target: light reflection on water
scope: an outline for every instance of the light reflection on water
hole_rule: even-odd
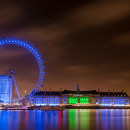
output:
[[[129,130],[130,128],[130,110],[124,109],[125,110],[117,109],[101,109],[103,110],[97,109],[98,110],[90,109],[81,109],[83,110],[75,109],[69,109],[71,110],[59,111],[43,111],[39,110],[19,111],[0,111],[0,130],[52,130],[68,130],[66,129],[73,130],[99,130],[125,130],[125,129]]]

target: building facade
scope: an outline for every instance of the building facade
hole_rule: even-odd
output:
[[[0,103],[9,103],[11,99],[11,77],[7,75],[1,75],[0,78]]]
[[[110,92],[100,92],[100,97],[101,105],[104,106],[124,106],[129,105],[129,97],[126,93],[122,92],[112,92],[108,91]]]
[[[32,96],[30,100],[30,104],[36,106],[45,106],[49,105],[51,106],[68,105],[75,105],[73,106],[80,105],[92,105],[109,106],[126,106],[130,104],[129,97],[126,93],[122,92],[100,92],[95,90],[91,91],[81,91],[78,89],[75,91],[71,91],[67,90],[61,91],[41,91],[35,92]]]
[[[35,93],[34,93],[32,97],[31,98],[31,102],[30,100],[31,104],[31,105],[40,106],[48,106],[46,105],[55,106],[60,106],[58,105],[62,104],[62,100],[61,96],[62,96],[60,92],[52,91],[53,92],[49,91],[39,91]]]
[[[62,91],[62,96],[63,104],[87,104],[85,105],[90,104],[95,104],[96,102],[96,97],[98,97],[97,91],[96,90],[90,91],[80,91],[78,88],[77,91],[72,91],[66,90]]]

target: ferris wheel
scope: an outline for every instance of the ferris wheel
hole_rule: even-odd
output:
[[[42,56],[43,55],[39,54],[38,49],[34,49],[33,46],[28,43],[28,41],[25,41],[25,42],[20,39],[15,39],[15,37],[14,37],[11,39],[10,40],[7,36],[5,39],[0,39],[0,46],[5,45],[17,45],[25,48],[33,54],[37,61],[39,68],[39,76],[38,80],[36,84],[36,86],[34,86],[33,90],[26,95],[26,97],[32,96],[31,95],[32,93],[37,91],[41,86],[42,88],[42,84],[45,79],[44,78],[45,73],[44,69],[47,67],[43,65],[45,61],[43,59],[42,61]],[[25,97],[24,95],[23,99]]]

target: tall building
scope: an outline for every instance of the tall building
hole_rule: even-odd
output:
[[[11,77],[8,75],[1,75],[0,78],[0,103],[9,103],[11,99]]]
[[[2,104],[11,103],[15,103],[15,102],[17,103],[20,98],[20,97],[17,85],[15,78],[14,74],[15,76],[15,74],[13,70],[10,71],[11,75],[0,75],[0,103]]]

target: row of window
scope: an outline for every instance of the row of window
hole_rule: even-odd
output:
[[[36,98],[36,104],[40,104],[51,103],[56,103],[54,104],[58,103],[61,103],[61,99],[59,98]],[[32,105],[34,103],[32,99],[31,101]]]
[[[117,102],[124,101],[125,103],[125,99],[112,99],[114,100],[110,99],[102,99],[101,101],[107,102],[114,101],[119,101]]]

